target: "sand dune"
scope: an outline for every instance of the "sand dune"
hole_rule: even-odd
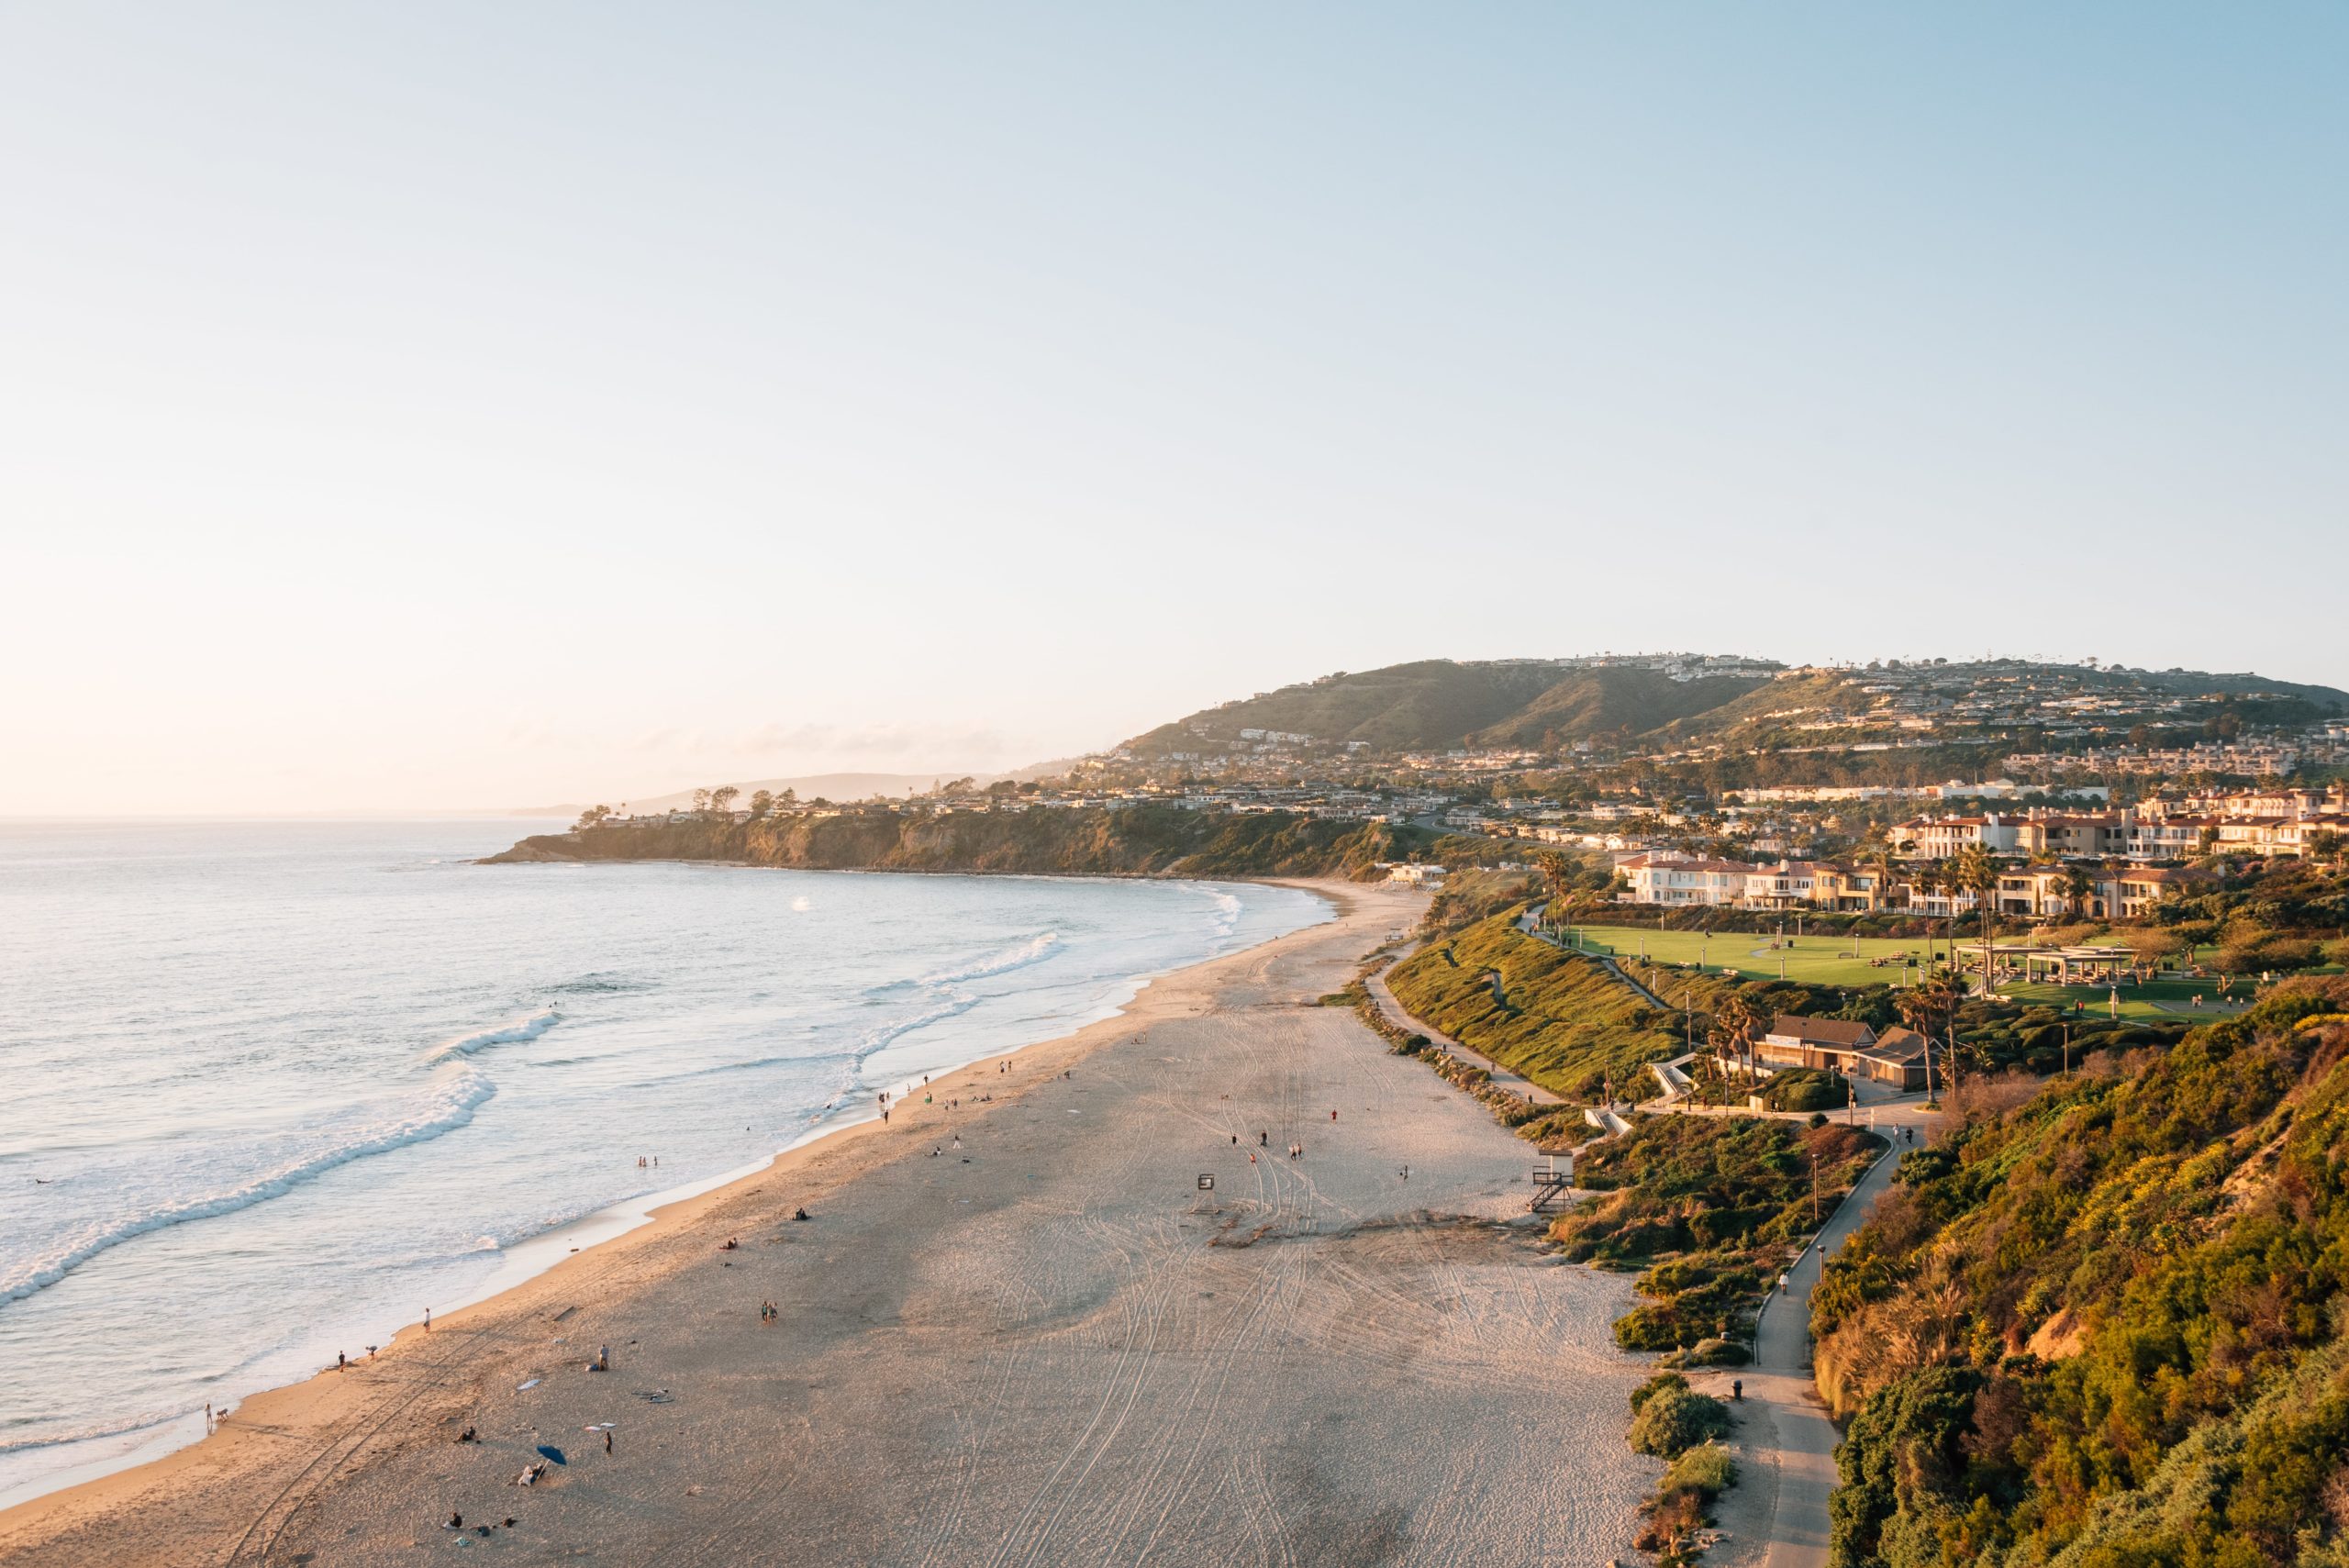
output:
[[[1622,1281],[1546,1261],[1521,1223],[1529,1151],[1419,1065],[1393,1056],[1347,1012],[1308,1006],[1419,905],[1416,895],[1346,887],[1341,920],[1158,982],[1122,1018],[934,1086],[939,1103],[818,1145],[492,1301],[406,1335],[380,1360],[248,1403],[225,1432],[161,1462],[0,1515],[0,1563],[379,1563],[460,1552],[447,1518],[497,1524],[463,1558],[653,1564],[1598,1563],[1622,1553],[1653,1466],[1623,1448],[1624,1396],[1643,1368],[1613,1349],[1607,1326],[1629,1300]],[[512,1483],[545,1443],[569,1460],[527,1488]],[[583,1370],[608,1344],[614,1371]]]

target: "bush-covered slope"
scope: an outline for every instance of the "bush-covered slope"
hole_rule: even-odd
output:
[[[1244,728],[1306,735],[1324,743],[1360,741],[1381,752],[1466,745],[1534,745],[1606,734],[1638,734],[1733,699],[1767,682],[1725,676],[1679,683],[1653,672],[1631,668],[1576,669],[1543,661],[1475,662],[1433,660],[1324,677],[1191,715],[1127,743],[1145,754],[1197,748],[1202,740],[1231,742]]]
[[[1581,672],[1550,687],[1521,710],[1469,736],[1471,744],[1498,747],[1553,747],[1563,742],[1601,737],[1629,738],[1709,711],[1772,684],[1766,677],[1747,678],[1719,676],[1680,683],[1654,672],[1631,668],[1612,668]]]
[[[1417,1018],[1570,1100],[1596,1102],[1610,1073],[1618,1097],[1644,1100],[1660,1091],[1646,1065],[1685,1051],[1681,1013],[1658,1009],[1596,959],[1567,951],[1515,929],[1520,906],[1475,923],[1397,965],[1387,980],[1398,1001]],[[1742,989],[1766,1011],[1805,1011],[1827,1005],[1827,995],[1799,984],[1731,982],[1713,974],[1675,973],[1667,996],[1676,1004],[1686,993],[1699,1020],[1729,989]]]
[[[1853,1418],[1841,1456],[1832,1560],[1836,1564],[2220,1568],[2349,1563],[2349,982],[2290,982],[2245,1015],[2198,1029],[2167,1053],[2110,1057],[1999,1113],[1978,1115],[1943,1145],[1905,1157],[1902,1182],[1831,1267],[1813,1301],[1821,1389]]]
[[[1553,1223],[1552,1235],[1577,1261],[1651,1264],[1638,1284],[1645,1303],[1614,1325],[1617,1340],[1630,1350],[1670,1350],[1746,1337],[1763,1292],[1872,1164],[1886,1144],[1874,1133],[1834,1122],[1813,1128],[1780,1118],[1662,1116],[1642,1118],[1629,1135],[1595,1143],[1575,1160],[1576,1186],[1604,1194],[1563,1214]]]
[[[1330,821],[1277,812],[1242,815],[1195,812],[1169,806],[1119,809],[1048,809],[919,815],[852,809],[826,817],[806,814],[740,823],[712,818],[677,822],[608,824],[585,831],[532,837],[490,861],[706,860],[815,869],[873,869],[1072,874],[1276,875],[1365,877],[1375,862],[1419,851],[1433,859],[1482,852],[1474,841],[1451,840],[1411,828]]]

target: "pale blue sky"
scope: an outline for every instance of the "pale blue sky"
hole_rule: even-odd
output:
[[[1223,696],[1408,658],[1689,648],[1815,658],[2013,652],[2231,669],[2349,684],[2340,594],[2349,558],[2349,12],[2337,6],[273,6],[73,4],[0,9],[0,811],[462,806],[651,793],[726,775],[1008,765],[1099,745]]]

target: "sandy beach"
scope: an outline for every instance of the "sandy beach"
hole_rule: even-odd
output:
[[[0,1564],[72,1565],[416,1562],[421,1554],[629,1564],[1600,1563],[1629,1553],[1634,1508],[1658,1468],[1624,1448],[1625,1396],[1646,1370],[1609,1337],[1629,1284],[1545,1258],[1523,1216],[1532,1155],[1475,1104],[1385,1046],[1347,1010],[1313,1006],[1425,900],[1397,889],[1320,884],[1339,919],[1152,983],[1119,1018],[944,1077],[891,1118],[829,1137],[484,1303],[406,1331],[379,1357],[248,1401],[215,1436],[163,1460],[0,1513]],[[562,1452],[531,1485],[515,1484],[545,1445]]]

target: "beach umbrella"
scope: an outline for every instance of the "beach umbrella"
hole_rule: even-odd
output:
[[[539,1454],[554,1463],[560,1465],[567,1465],[567,1459],[560,1449],[551,1445],[540,1445],[536,1451]]]

